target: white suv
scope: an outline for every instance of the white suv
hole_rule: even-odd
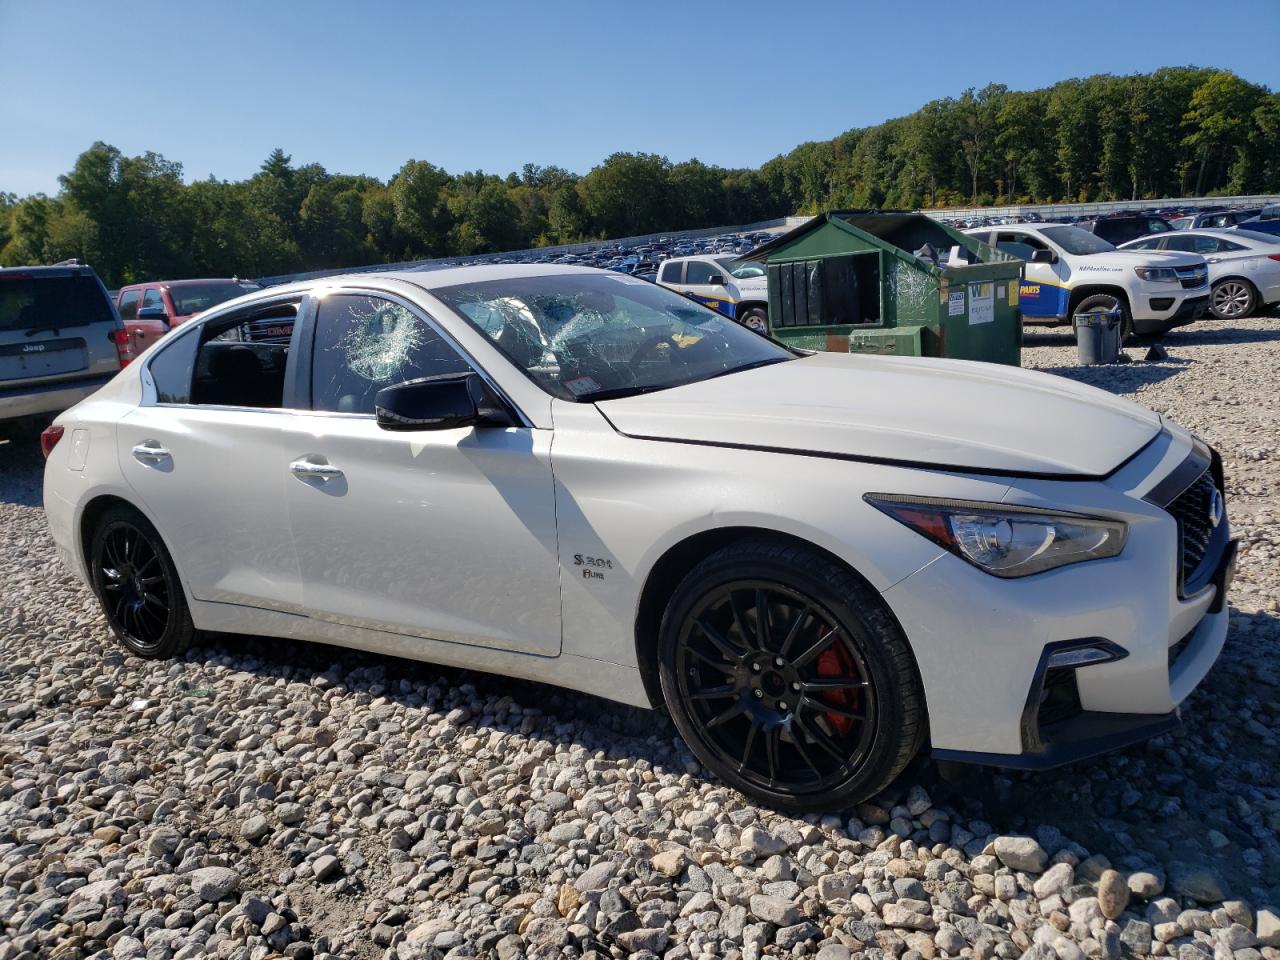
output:
[[[1069,224],[1022,224],[967,230],[968,234],[1026,262],[1025,276],[1020,289],[1024,322],[1057,324],[1070,322],[1080,312],[1119,310],[1124,335],[1161,333],[1204,317],[1209,307],[1208,273],[1204,258],[1194,254],[1121,250],[1091,233]]]
[[[768,334],[768,304],[767,277],[764,265],[740,261],[736,257],[704,255],[672,258],[663,262],[658,273],[658,283],[698,301],[737,321],[758,333]]]

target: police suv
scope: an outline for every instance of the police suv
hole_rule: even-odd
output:
[[[1209,309],[1208,269],[1203,258],[1196,254],[1122,250],[1090,232],[1068,224],[1019,224],[966,230],[968,234],[1026,262],[1025,274],[1020,289],[1020,302],[1024,323],[1066,324],[1079,313],[1118,311],[1124,336],[1161,333],[1204,317]]]

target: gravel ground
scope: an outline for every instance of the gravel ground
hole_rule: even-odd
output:
[[[1278,674],[1280,627],[1280,316],[1170,335],[1168,362],[1077,369],[1070,339],[1051,334],[1030,339],[1025,364],[1123,393],[1170,415],[1214,443],[1225,457],[1232,520],[1243,542],[1227,649],[1214,673],[1190,699],[1180,731],[1114,755],[1045,774],[1009,776],[986,770],[955,781],[922,760],[876,802],[820,818],[794,819],[748,803],[701,770],[663,717],[547,687],[308,645],[230,636],[175,663],[149,663],[122,654],[88,593],[57,565],[40,508],[38,451],[0,445],[0,958],[360,957],[760,957],[1053,960],[1152,955],[1188,960],[1280,960],[1280,791]]]

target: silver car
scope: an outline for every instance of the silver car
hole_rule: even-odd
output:
[[[78,263],[43,267],[0,268],[0,432],[11,433],[25,421],[46,420],[80,401],[111,379],[131,358],[127,333],[103,284],[92,268]]]

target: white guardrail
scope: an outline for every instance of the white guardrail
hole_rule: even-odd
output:
[[[1167,198],[1155,200],[1113,201],[1089,203],[1029,204],[977,207],[957,207],[922,210],[921,212],[935,219],[945,220],[1000,216],[1020,216],[1030,213],[1054,217],[1096,215],[1125,211],[1152,210],[1170,207],[1245,207],[1260,206],[1280,202],[1280,195],[1255,195],[1247,196]]]

